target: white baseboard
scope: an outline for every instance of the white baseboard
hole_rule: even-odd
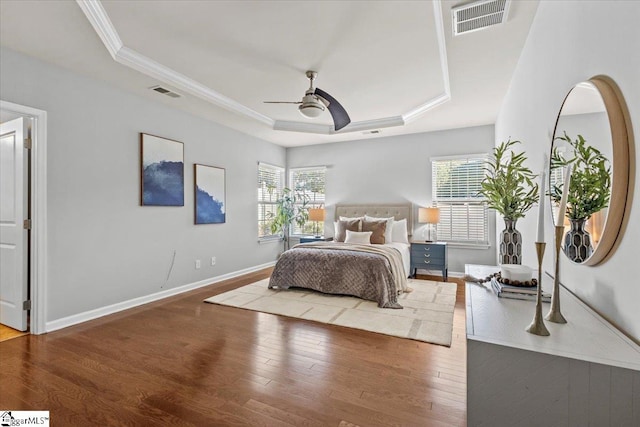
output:
[[[418,269],[418,274],[423,274],[435,276],[438,276],[442,274],[442,270],[434,270]],[[448,276],[451,277],[455,277],[460,278],[464,277],[464,273],[460,272],[448,271]]]
[[[274,266],[276,262],[272,261],[261,265],[255,266],[191,283],[148,295],[140,297],[107,306],[46,322],[45,327],[45,332],[51,332],[74,325],[132,308],[155,301],[186,292],[216,283]]]

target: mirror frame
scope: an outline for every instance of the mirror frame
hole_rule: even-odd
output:
[[[629,134],[625,117],[628,117],[624,100],[616,84],[608,76],[596,76],[588,80],[599,91],[605,106],[609,121],[612,143],[612,172],[610,204],[600,240],[592,255],[582,263],[571,262],[578,265],[594,266],[599,264],[613,254],[613,250],[620,234],[625,214],[629,187],[629,172],[631,167]],[[564,104],[576,86],[573,86],[564,99],[556,119],[551,144],[550,157],[552,153],[558,125]],[[552,210],[553,204],[549,203]]]

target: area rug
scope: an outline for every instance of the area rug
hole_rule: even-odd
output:
[[[378,308],[377,303],[348,296],[328,295],[304,289],[273,290],[267,288],[269,279],[262,280],[206,299],[205,302],[241,308],[363,330],[447,346],[451,345],[452,327],[457,285],[453,283],[409,279],[409,286],[415,290],[399,296],[399,302],[405,308],[401,309]]]

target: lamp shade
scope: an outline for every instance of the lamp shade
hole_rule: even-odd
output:
[[[419,208],[418,222],[420,223],[437,224],[440,219],[440,212],[439,208],[433,207],[429,208]]]
[[[309,211],[309,220],[312,221],[324,221],[325,219],[325,209],[321,208],[310,208]]]

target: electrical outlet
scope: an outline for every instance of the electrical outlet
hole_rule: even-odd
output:
[[[200,269],[201,267],[201,260],[197,259],[196,261],[195,259],[195,267],[196,269]]]
[[[215,266],[216,264],[216,257],[214,256],[215,257],[211,257],[211,266]]]

